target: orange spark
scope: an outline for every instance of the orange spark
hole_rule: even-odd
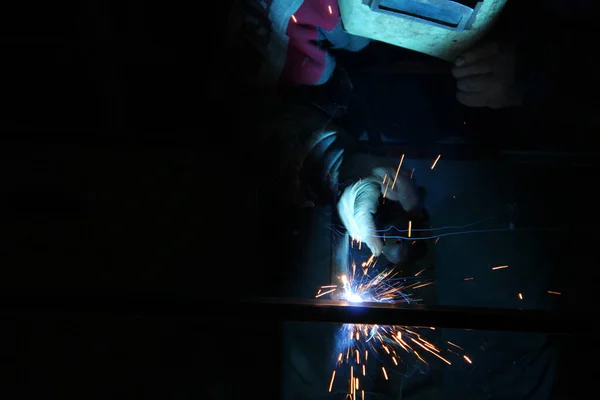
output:
[[[336,373],[335,369],[332,374],[331,381],[330,380],[329,390],[327,391],[331,392],[335,377],[335,371]]]
[[[333,289],[329,289],[331,290],[325,292],[319,293],[314,297],[317,298],[321,297],[325,295],[333,292],[337,290],[334,287]]]
[[[291,15],[291,19],[295,22],[293,23],[297,23],[298,22],[295,16],[293,15]]]
[[[428,365],[428,364],[425,359],[424,359],[420,356],[416,350],[414,350],[414,353],[420,361],[421,360],[424,364]]]
[[[447,343],[455,347],[461,349],[459,350],[464,350],[464,349],[456,344],[453,343],[449,341]]]
[[[430,350],[432,349],[430,348],[429,348],[419,342],[413,338],[410,339],[425,350],[434,355],[449,365],[451,365],[450,361],[449,361],[435,352]]]
[[[383,198],[385,198],[388,190],[389,182],[389,180],[386,184],[386,187],[383,194]],[[393,189],[393,186],[392,187]]]
[[[392,188],[393,190],[397,179],[398,174],[401,168],[402,163],[404,158],[404,154],[402,154],[401,159],[397,168],[397,169],[392,186]]]
[[[504,266],[500,266],[492,267],[492,270],[496,270],[501,269],[508,268],[508,265],[502,265]]]
[[[442,154],[438,155],[431,167],[431,170],[433,170],[439,160],[441,156],[441,155]]]
[[[428,286],[432,284],[433,284],[433,282],[429,282],[427,283],[416,286],[415,286],[411,289],[417,289]]]
[[[408,237],[411,237],[412,221],[409,221],[408,226]]]

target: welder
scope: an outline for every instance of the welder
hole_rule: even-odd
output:
[[[398,166],[397,160],[361,152],[360,145],[341,128],[335,125],[327,114],[316,104],[302,105],[290,103],[269,107],[269,120],[265,124],[260,143],[261,151],[256,154],[277,154],[277,157],[262,157],[256,162],[264,164],[264,170],[277,170],[277,182],[269,181],[269,185],[280,197],[278,203],[292,202],[295,207],[313,207],[320,204],[335,204],[341,221],[348,231],[349,236],[364,243],[377,258],[383,254],[392,264],[399,264],[424,253],[423,243],[410,247],[410,251],[403,252],[405,243],[396,240],[384,241],[374,233],[378,230],[384,230],[394,226],[406,227],[409,219],[417,230],[429,219],[424,208],[425,189],[418,186],[417,181],[408,170]],[[379,206],[386,203],[385,207],[379,212]]]
[[[533,125],[540,124],[539,118],[561,120],[572,133],[578,124],[586,126],[595,115],[595,105],[578,94],[582,80],[578,75],[583,75],[586,85],[595,88],[598,76],[588,73],[579,74],[578,70],[593,71],[592,66],[585,63],[589,60],[577,44],[591,40],[593,25],[586,22],[598,7],[592,2],[539,1],[523,3],[504,0],[454,2],[442,0],[393,0],[388,1],[320,0],[244,0],[233,18],[232,42],[242,49],[239,64],[244,66],[235,76],[248,78],[244,82],[254,88],[272,90],[303,86],[324,85],[338,74],[330,49],[363,50],[373,38],[446,60],[456,81],[456,97],[459,102],[469,107],[486,107],[494,109],[523,106],[538,113]],[[337,117],[344,111],[338,101],[311,101],[332,117]],[[544,24],[553,24],[560,33],[552,34],[543,29]],[[353,85],[347,79],[342,78],[348,88]],[[547,126],[560,127],[549,122]],[[413,40],[416,32],[419,40]]]
[[[339,206],[346,199],[354,207],[352,191],[360,178],[370,182],[368,201],[346,216],[362,213],[375,222],[361,224],[368,229],[378,225],[377,214],[384,191],[382,184],[384,177],[394,175],[397,159],[391,166],[388,160],[357,156],[355,144],[347,140],[341,129],[333,125],[331,118],[339,110],[338,105],[313,101],[307,104],[282,105],[277,98],[260,106],[268,121],[261,144],[266,144],[262,154],[281,154],[280,158],[265,157],[257,162],[282,171],[268,183],[275,196],[270,203],[261,205],[275,211],[280,211],[282,198],[291,198],[296,208],[310,208],[324,201],[336,202],[339,193]],[[245,18],[236,22],[245,29],[246,36],[254,46],[243,46],[243,57],[238,65],[245,65],[236,77],[246,77],[250,92],[270,92],[287,87],[324,85],[337,75],[335,61],[327,48],[341,48],[356,52],[367,46],[370,40],[367,36],[352,35],[347,30],[343,11],[336,1],[253,1]],[[557,2],[545,2],[551,10],[542,14],[523,16],[518,29],[503,31],[492,36],[480,36],[466,48],[455,54],[453,46],[445,55],[441,49],[439,56],[449,62],[448,68],[456,80],[458,101],[466,106],[496,109],[518,106],[536,105],[543,110],[549,110],[548,103],[557,102],[567,108],[578,107],[573,87],[564,86],[565,79],[555,79],[574,65],[556,67],[547,61],[548,49],[569,50],[564,44],[572,31],[563,32],[554,40],[539,41],[548,33],[537,29],[535,25],[560,8]],[[399,202],[404,213],[416,213],[424,220],[428,217],[422,206],[422,193],[413,180],[403,194],[416,199],[414,210],[409,202]],[[394,260],[393,255],[367,231],[356,234],[373,252]],[[301,350],[295,357],[294,368],[302,368],[298,374],[315,374],[316,367],[303,365],[304,355]],[[352,232],[352,222],[341,213],[341,219],[348,231]],[[511,43],[511,33],[522,38],[522,43]],[[407,175],[400,169],[399,191]],[[391,192],[388,199],[400,200],[400,193]],[[252,57],[257,61],[253,70],[247,68]],[[543,396],[545,389],[530,396]],[[584,53],[579,57],[570,60],[585,60]],[[559,102],[565,93],[567,102]],[[508,1],[504,14],[513,2]],[[257,47],[262,46],[263,51],[254,51]],[[352,184],[345,185],[348,178]]]

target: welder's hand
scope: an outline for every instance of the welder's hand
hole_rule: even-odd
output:
[[[374,177],[364,178],[350,186],[345,188],[337,205],[339,215],[348,233],[353,240],[357,240],[366,244],[374,255],[378,256],[382,253],[383,247],[383,242],[380,238],[376,237],[376,229],[374,216],[376,212],[379,203],[380,189],[380,184]]]
[[[396,169],[390,168],[375,168],[373,171],[373,176],[380,181],[382,195],[386,198],[393,201],[398,201],[406,212],[410,212],[422,208],[422,199],[415,184],[410,178],[410,172],[403,169],[400,170],[396,177]]]
[[[456,59],[452,72],[457,82],[457,100],[464,105],[472,107],[488,107],[494,109],[513,106],[518,106],[522,104],[522,97],[520,91],[515,82],[515,54],[513,46],[503,45],[494,42],[480,45],[464,53]]]
[[[399,202],[405,211],[409,212],[419,209],[422,205],[422,200],[417,188],[407,171],[401,170],[396,178],[396,168],[374,168],[371,176],[362,180],[345,189],[338,203],[338,211],[344,225],[353,239],[363,241],[375,256],[380,256],[383,250],[383,241],[376,233],[376,227],[374,218],[379,203],[379,199],[381,195],[390,200]]]

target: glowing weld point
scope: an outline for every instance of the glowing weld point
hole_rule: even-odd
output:
[[[348,295],[347,296],[347,300],[350,302],[360,303],[364,301],[363,300],[358,294],[353,293]]]
[[[370,351],[374,351],[377,362],[377,356],[383,351],[392,358],[393,365],[400,365],[401,361],[400,355],[395,351],[401,349],[412,354],[425,364],[428,363],[413,348],[413,343],[451,366],[450,361],[443,357],[443,353],[417,333],[404,327],[394,328],[387,326],[345,324],[341,335],[343,351],[338,353],[336,369],[344,365],[350,368],[348,393],[350,400],[358,400],[359,392],[362,389],[358,377],[361,372],[366,377],[366,366]],[[399,274],[392,269],[377,272],[372,276],[363,271],[370,268],[376,261],[375,255],[371,255],[367,261],[357,265],[354,260],[349,264],[347,274],[339,274],[339,285],[326,285],[320,286],[318,296],[332,290],[341,291],[342,298],[348,306],[362,307],[361,302],[376,302],[381,303],[398,301],[409,304],[416,300],[410,298],[402,291],[407,290],[413,290],[433,284],[434,282],[420,281],[407,285],[405,279],[395,277]],[[447,352],[463,358],[464,362],[471,364],[472,360],[460,353],[447,349]],[[384,379],[391,379],[387,372],[387,366],[379,365]],[[333,391],[335,372],[331,373],[328,390]],[[416,278],[427,269],[423,268],[415,274]],[[460,347],[452,343],[448,342],[450,346]],[[386,181],[391,180],[388,175]],[[361,348],[363,345],[369,349]]]

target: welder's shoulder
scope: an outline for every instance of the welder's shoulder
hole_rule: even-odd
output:
[[[258,79],[261,72],[269,61],[269,52],[272,29],[272,22],[269,15],[271,1],[259,0],[237,0],[232,7],[228,20],[228,48],[230,61],[229,65],[238,79],[247,82],[252,82]]]

